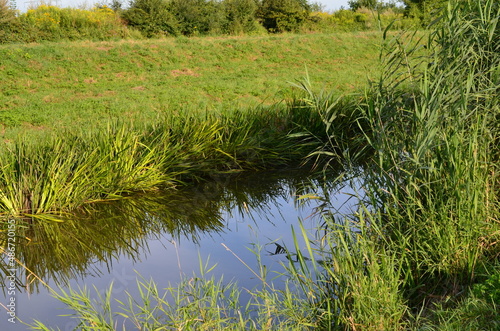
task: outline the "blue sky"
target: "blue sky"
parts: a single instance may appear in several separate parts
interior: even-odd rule
[[[83,6],[88,7],[92,7],[94,3],[99,2],[105,2],[107,1],[91,0],[10,0],[13,2],[15,1],[17,4],[17,8],[21,10],[21,11],[25,11],[30,4],[48,3],[62,7],[66,7],[70,6],[79,7]],[[326,10],[329,11],[340,9],[341,6],[348,8],[347,1],[349,0],[310,0],[311,3],[318,2],[324,5]],[[128,3],[128,0],[123,1]]]
[[[318,2],[324,5],[325,5],[327,11],[337,10],[341,8],[343,6],[344,8],[348,8],[348,0],[320,0],[318,1],[309,1],[312,2]]]

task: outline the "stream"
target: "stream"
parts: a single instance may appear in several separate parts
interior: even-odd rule
[[[120,200],[92,204],[73,217],[57,223],[46,220],[15,221],[15,257],[37,276],[35,277],[24,268],[18,267],[13,270],[5,253],[1,269],[3,292],[0,299],[4,311],[0,320],[0,330],[11,331],[30,329],[21,322],[32,323],[36,318],[50,327],[73,331],[78,322],[69,316],[63,316],[71,313],[63,303],[52,297],[44,283],[57,291],[86,287],[95,299],[112,285],[113,299],[125,300],[127,292],[138,298],[137,279],[154,280],[160,289],[175,285],[182,278],[200,274],[200,265],[215,268],[208,273],[208,277],[223,278],[225,282],[237,281],[240,287],[250,289],[262,283],[252,271],[258,271],[256,254],[260,251],[261,261],[272,273],[283,272],[287,260],[280,247],[294,247],[292,228],[298,229],[299,221],[313,237],[321,220],[320,207],[326,205],[343,214],[354,208],[354,191],[347,183],[326,181],[322,173],[313,174],[295,170],[286,170],[248,174],[216,176],[209,181],[178,190],[143,194]],[[14,323],[8,312],[13,307],[18,320]],[[286,277],[282,275],[272,281],[277,285]],[[12,231],[3,231],[5,243]],[[12,274],[16,276],[16,287],[12,289]],[[304,246],[304,239],[298,238],[299,248]],[[247,293],[240,300],[249,300]]]

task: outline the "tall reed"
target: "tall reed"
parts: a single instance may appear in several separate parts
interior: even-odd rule
[[[418,73],[419,67],[404,65],[402,59],[412,55],[400,51],[387,58],[389,67],[396,61],[401,71],[409,72],[408,78],[417,77],[411,84],[413,90],[403,95],[393,82],[401,77],[395,70],[367,99],[366,115],[375,133],[369,142],[377,152],[374,171],[369,177],[366,184],[374,205],[382,208],[386,216],[380,220],[391,239],[391,245],[408,264],[404,268],[409,289],[417,289],[423,298],[437,291],[458,291],[458,284],[472,281],[477,263],[481,260],[484,237],[489,235],[492,222],[497,216],[496,198],[492,190],[496,178],[492,175],[495,165],[490,153],[495,133],[492,124],[499,109],[498,99],[495,95],[499,85],[494,76],[500,62],[500,57],[493,50],[498,48],[499,30],[497,24],[500,7],[492,1],[451,3],[442,14],[441,20],[429,37],[427,44],[430,54],[429,66]],[[442,287],[443,282],[452,286],[446,290]],[[398,100],[406,99],[410,107]]]
[[[352,135],[354,146],[360,146],[357,137],[362,134],[361,143],[369,158],[364,164],[363,192],[358,213],[348,217],[349,223],[329,217],[326,233],[319,250],[330,262],[317,285],[308,281],[309,289],[317,289],[319,305],[329,313],[327,323],[330,327],[341,326],[351,329],[400,329],[417,320],[418,311],[434,301],[450,297],[455,298],[475,280],[479,268],[498,252],[499,221],[498,160],[499,69],[500,65],[498,16],[500,7],[496,1],[452,1],[443,11],[425,40],[414,34],[386,39],[384,60],[385,68],[380,80],[367,91],[356,110],[357,135]],[[332,113],[324,122],[329,133],[324,148],[316,153],[352,165],[359,164],[347,153],[335,153],[341,140],[347,147],[350,139],[343,139],[342,126],[348,127],[329,106],[312,102],[314,108],[325,114]],[[319,96],[310,93],[308,100],[318,100]]]

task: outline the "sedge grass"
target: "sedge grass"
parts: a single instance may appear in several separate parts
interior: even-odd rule
[[[62,132],[36,142],[21,139],[5,144],[0,157],[0,173],[1,211],[16,216],[27,216],[49,214],[62,216],[91,201],[119,198],[131,193],[153,190],[199,180],[218,173],[281,167],[298,163],[308,153],[307,146],[303,146],[290,134],[303,129],[293,121],[303,117],[280,105],[273,107],[263,107],[247,111],[229,111],[219,114],[207,113],[203,115],[169,116],[152,125],[134,125],[112,121],[106,128],[80,132]]]

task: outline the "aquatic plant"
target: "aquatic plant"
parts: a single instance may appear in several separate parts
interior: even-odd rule
[[[197,181],[218,173],[280,167],[299,163],[307,153],[307,146],[301,146],[291,133],[300,129],[293,121],[293,112],[279,106],[245,111],[229,111],[218,114],[199,114],[167,115],[163,120],[151,125],[134,125],[112,121],[106,128],[80,132],[62,132],[35,142],[22,139],[7,143],[0,152],[0,212],[16,216],[32,217],[43,214],[60,215],[73,211],[87,203],[98,200],[119,198],[134,192],[140,192],[179,185],[192,181]]]

